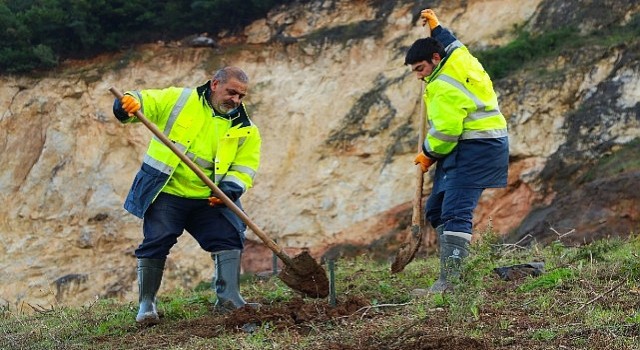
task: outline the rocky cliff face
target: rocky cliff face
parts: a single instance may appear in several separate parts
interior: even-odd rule
[[[383,258],[392,256],[409,226],[414,183],[412,159],[416,151],[420,84],[403,64],[405,49],[426,31],[418,25],[419,4],[407,1],[333,1],[327,0],[279,10],[247,27],[243,36],[219,38],[220,48],[189,48],[170,43],[149,44],[134,51],[83,62],[70,62],[65,68],[41,77],[0,76],[0,163],[0,237],[0,302],[12,308],[25,309],[25,305],[84,304],[98,297],[114,297],[134,301],[137,297],[134,250],[141,239],[141,221],[122,210],[122,204],[151,135],[142,125],[120,125],[111,114],[111,85],[122,89],[195,86],[209,79],[214,70],[229,63],[244,68],[252,79],[247,103],[263,135],[263,162],[254,186],[242,201],[248,214],[263,230],[292,253],[306,247],[318,258],[324,254],[348,255],[366,252]],[[476,212],[477,239],[488,226],[514,240],[548,240],[574,229],[577,242],[604,235],[623,235],[638,231],[639,195],[633,189],[639,180],[640,92],[640,41],[634,38],[613,47],[602,41],[580,47],[567,47],[562,54],[494,82],[510,126],[511,162],[508,188],[486,191]],[[538,32],[564,24],[577,26],[585,32],[623,25],[636,18],[640,6],[630,0],[607,1],[605,16],[600,1],[435,1],[438,16],[472,51],[512,41],[514,25]],[[169,257],[161,292],[179,286],[190,288],[212,276],[211,258],[185,233]],[[271,254],[250,231],[243,264],[247,272],[270,268]]]

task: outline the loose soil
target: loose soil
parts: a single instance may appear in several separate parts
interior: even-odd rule
[[[332,306],[325,300],[312,300],[299,297],[290,301],[261,306],[257,309],[248,306],[226,314],[218,314],[212,309],[210,315],[188,320],[168,321],[162,318],[160,325],[150,326],[138,326],[138,331],[116,339],[105,337],[98,339],[98,343],[116,343],[126,349],[156,349],[176,346],[196,338],[214,338],[230,332],[247,333],[247,329],[266,326],[274,332],[286,332],[303,336],[307,336],[315,332],[321,338],[311,347],[304,349],[315,350],[398,349],[411,350],[448,349],[452,350],[473,349],[495,349],[486,342],[464,336],[456,336],[445,330],[444,325],[434,321],[430,318],[411,322],[403,328],[392,331],[380,329],[375,319],[389,317],[389,314],[365,300],[357,297],[337,301],[336,305]],[[323,335],[319,328],[328,325],[345,327],[347,335],[329,334]],[[368,326],[364,329],[359,329],[357,334],[347,330],[354,324],[363,322]],[[398,304],[399,309],[404,305]]]

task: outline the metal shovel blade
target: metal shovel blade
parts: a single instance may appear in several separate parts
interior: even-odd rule
[[[311,256],[306,250],[291,259],[292,264],[285,264],[284,268],[278,276],[285,284],[294,290],[299,292],[307,297],[318,298],[323,298],[328,296],[329,292],[329,282],[325,271]]]
[[[411,231],[409,241],[402,244],[399,248],[396,257],[391,266],[391,272],[396,273],[401,272],[414,258],[421,244],[422,240],[423,233],[421,229],[420,225],[411,225]]]

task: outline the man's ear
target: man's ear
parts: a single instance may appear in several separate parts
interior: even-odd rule
[[[442,60],[442,57],[438,54],[440,53],[435,52],[437,53],[433,53],[432,60],[433,62],[433,60],[437,60],[438,62]]]
[[[210,85],[210,87],[211,91],[215,91],[218,85],[219,81],[215,80],[211,80]]]

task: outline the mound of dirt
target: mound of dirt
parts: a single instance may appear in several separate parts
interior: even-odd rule
[[[358,330],[358,334],[351,334],[346,336],[351,342],[330,335],[323,339],[319,339],[311,350],[317,349],[330,350],[388,349],[417,350],[446,349],[458,350],[463,349],[492,349],[486,342],[468,337],[455,336],[444,331],[436,324],[419,322],[411,323],[406,329],[388,330],[383,331],[377,327],[376,317],[381,317],[381,314],[372,310],[376,308],[362,297],[352,297],[337,301],[336,305],[332,306],[324,300],[313,300],[299,297],[289,301],[266,304],[263,300],[263,305],[257,308],[247,306],[225,314],[217,313],[212,309],[210,314],[199,318],[172,321],[161,318],[161,323],[154,326],[138,326],[138,330],[118,339],[117,343],[125,348],[154,349],[177,346],[190,341],[195,337],[207,339],[221,336],[230,332],[244,333],[265,325],[275,332],[285,331],[302,335],[307,335],[317,331],[319,326],[330,323],[338,325],[346,323],[368,321],[371,327]],[[104,338],[95,340],[104,343],[112,343],[113,339]],[[356,345],[352,340],[357,339]]]
[[[296,298],[291,301],[269,305],[262,305],[257,308],[246,306],[220,317],[214,314],[213,315],[189,321],[188,329],[201,328],[211,328],[212,323],[210,319],[215,319],[217,324],[228,330],[242,330],[243,326],[250,324],[258,326],[268,323],[274,328],[278,330],[296,328],[302,330],[313,323],[320,323],[343,316],[347,316],[351,315],[360,309],[369,305],[366,300],[359,298],[353,298],[340,302],[334,307],[330,306],[326,301],[318,302],[308,302],[301,298]]]

